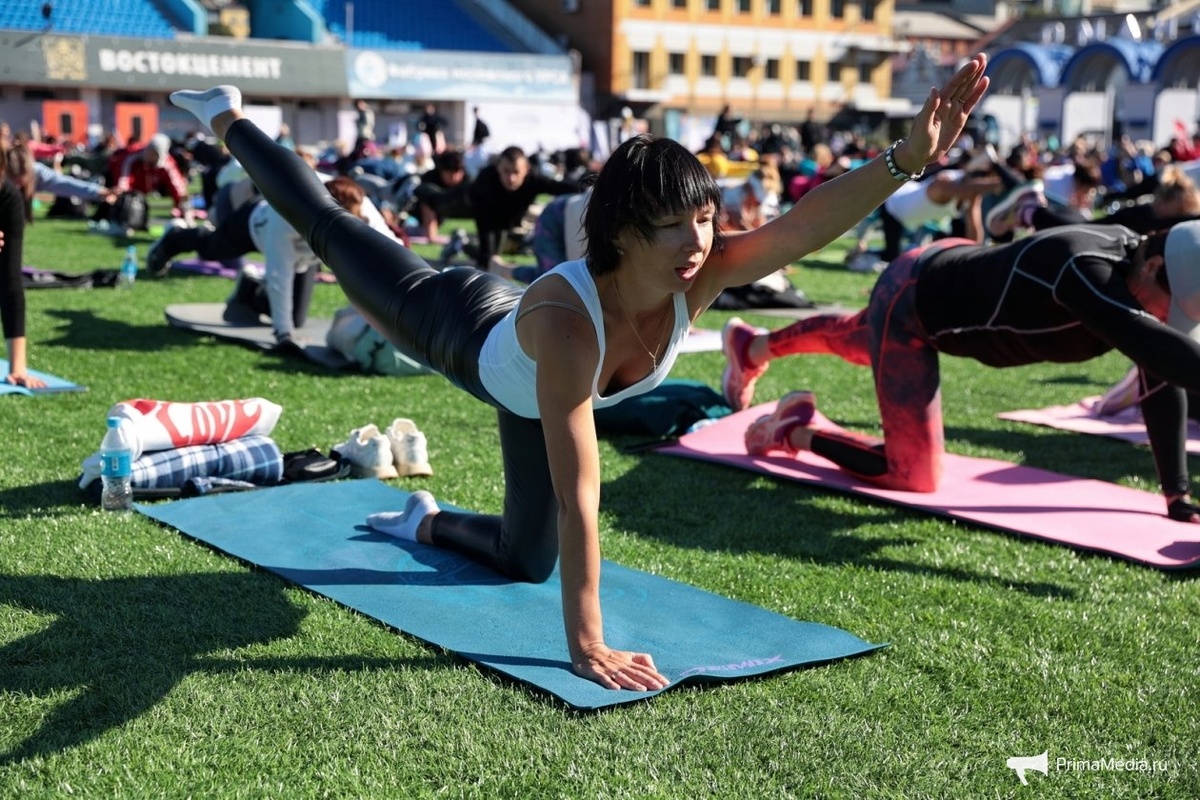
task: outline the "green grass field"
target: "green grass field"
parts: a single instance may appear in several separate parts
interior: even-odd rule
[[[37,398],[4,396],[0,500],[0,797],[768,798],[1199,797],[1200,591],[1195,574],[1172,574],[724,468],[652,455],[625,455],[612,440],[603,442],[602,544],[606,558],[802,619],[831,624],[890,647],[867,657],[734,684],[677,690],[603,713],[578,713],[137,516],[108,515],[85,503],[76,482],[81,460],[98,447],[108,406],[132,397],[187,401],[263,396],[285,407],[273,435],[284,451],[330,447],[363,423],[410,416],[428,435],[434,477],[398,484],[425,487],[457,506],[497,512],[503,495],[493,413],[436,376],[395,378],[342,375],[171,329],[162,318],[166,303],[224,300],[232,284],[209,276],[152,280],[143,272],[134,290],[35,290],[27,293],[31,367],[88,385],[89,392]],[[1102,391],[1127,369],[1119,355],[1084,364],[995,370],[951,358],[942,360],[947,448],[1153,490],[1157,482],[1148,452],[1126,444],[998,421],[999,410],[1070,402]],[[759,386],[760,400],[811,387],[826,415],[855,430],[874,431],[877,418],[868,371],[823,356],[776,361]],[[88,234],[82,224],[39,220],[28,232],[25,264],[72,273],[119,266],[124,241]],[[873,278],[846,272],[836,247],[798,268],[795,282],[817,301],[861,305]],[[721,355],[682,355],[673,375],[719,384]],[[1005,759],[1048,752],[1049,775],[1031,773],[1023,787]],[[313,314],[326,316],[345,302],[336,286],[318,285]],[[717,329],[729,315],[709,312],[700,324]],[[1110,769],[1070,769],[1058,759]],[[143,256],[152,238],[135,239]],[[782,321],[747,316],[772,328]]]

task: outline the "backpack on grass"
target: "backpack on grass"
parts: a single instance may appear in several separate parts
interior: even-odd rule
[[[148,230],[148,211],[146,198],[143,193],[136,191],[128,191],[119,195],[113,205],[112,220],[117,226],[140,231]]]

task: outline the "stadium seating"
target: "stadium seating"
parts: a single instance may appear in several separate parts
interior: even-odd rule
[[[452,0],[400,0],[359,0],[353,4],[352,30],[347,31],[347,4],[341,0],[290,0],[312,9],[324,19],[329,32],[352,47],[395,50],[437,50],[491,52],[513,52],[518,48],[502,34],[498,35]],[[43,5],[33,0],[21,2],[0,2],[0,29],[42,31],[155,39],[174,39],[180,28],[164,15],[154,0],[73,0],[69,3],[53,3],[49,21],[43,15]],[[208,9],[222,4],[224,0],[201,0],[201,5]]]
[[[346,4],[340,0],[311,0],[311,5],[325,20],[330,31],[352,47],[401,50],[439,50],[493,52],[514,52],[512,44],[498,37],[450,0],[390,2],[386,0],[359,0],[353,4],[352,30],[347,33]]]
[[[31,30],[50,30],[60,33],[68,33],[166,39],[175,38],[176,30],[162,14],[152,0],[74,0],[70,3],[53,4],[48,21],[43,15],[42,5],[36,2],[0,3],[0,29]]]

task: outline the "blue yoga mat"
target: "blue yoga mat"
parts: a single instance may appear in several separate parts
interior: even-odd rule
[[[408,493],[371,479],[324,483],[302,483],[240,493],[229,493],[136,507],[139,512],[405,632],[558,697],[574,708],[593,709],[644,699],[658,693],[608,690],[571,672],[562,622],[558,572],[543,584],[515,583],[453,552],[405,542],[375,532],[363,522],[369,513],[403,509]],[[664,578],[604,562],[601,585],[607,643],[614,647],[650,653],[673,686],[686,682],[723,681],[821,663],[869,652],[879,648],[833,626],[799,621]]]
[[[32,390],[25,387],[8,384],[4,379],[9,370],[9,361],[0,358],[0,395],[9,394],[36,395],[87,391],[85,387],[56,376],[34,370],[27,370],[30,375],[40,378],[46,382],[46,388]]]

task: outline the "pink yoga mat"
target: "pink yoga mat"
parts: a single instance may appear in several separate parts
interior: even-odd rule
[[[1144,425],[1137,407],[1129,407],[1115,414],[1098,417],[1092,416],[1091,411],[1099,397],[1088,397],[1075,404],[1037,409],[1018,410],[1000,413],[998,417],[1002,419],[1039,425],[1061,430],[1093,435],[1099,435],[1144,445],[1149,445]],[[1189,420],[1186,447],[1188,453],[1200,456],[1200,424]]]
[[[1200,526],[1171,521],[1166,515],[1162,496],[1099,481],[1084,479],[994,460],[946,454],[943,484],[936,492],[927,494],[886,490],[854,478],[819,457],[804,451],[793,458],[781,454],[759,458],[746,454],[742,437],[748,425],[761,415],[770,413],[776,404],[768,403],[722,418],[654,452],[724,464],[795,481],[867,497],[1081,549],[1093,551],[1169,570],[1200,566]],[[837,425],[818,415],[817,425],[836,429]]]

